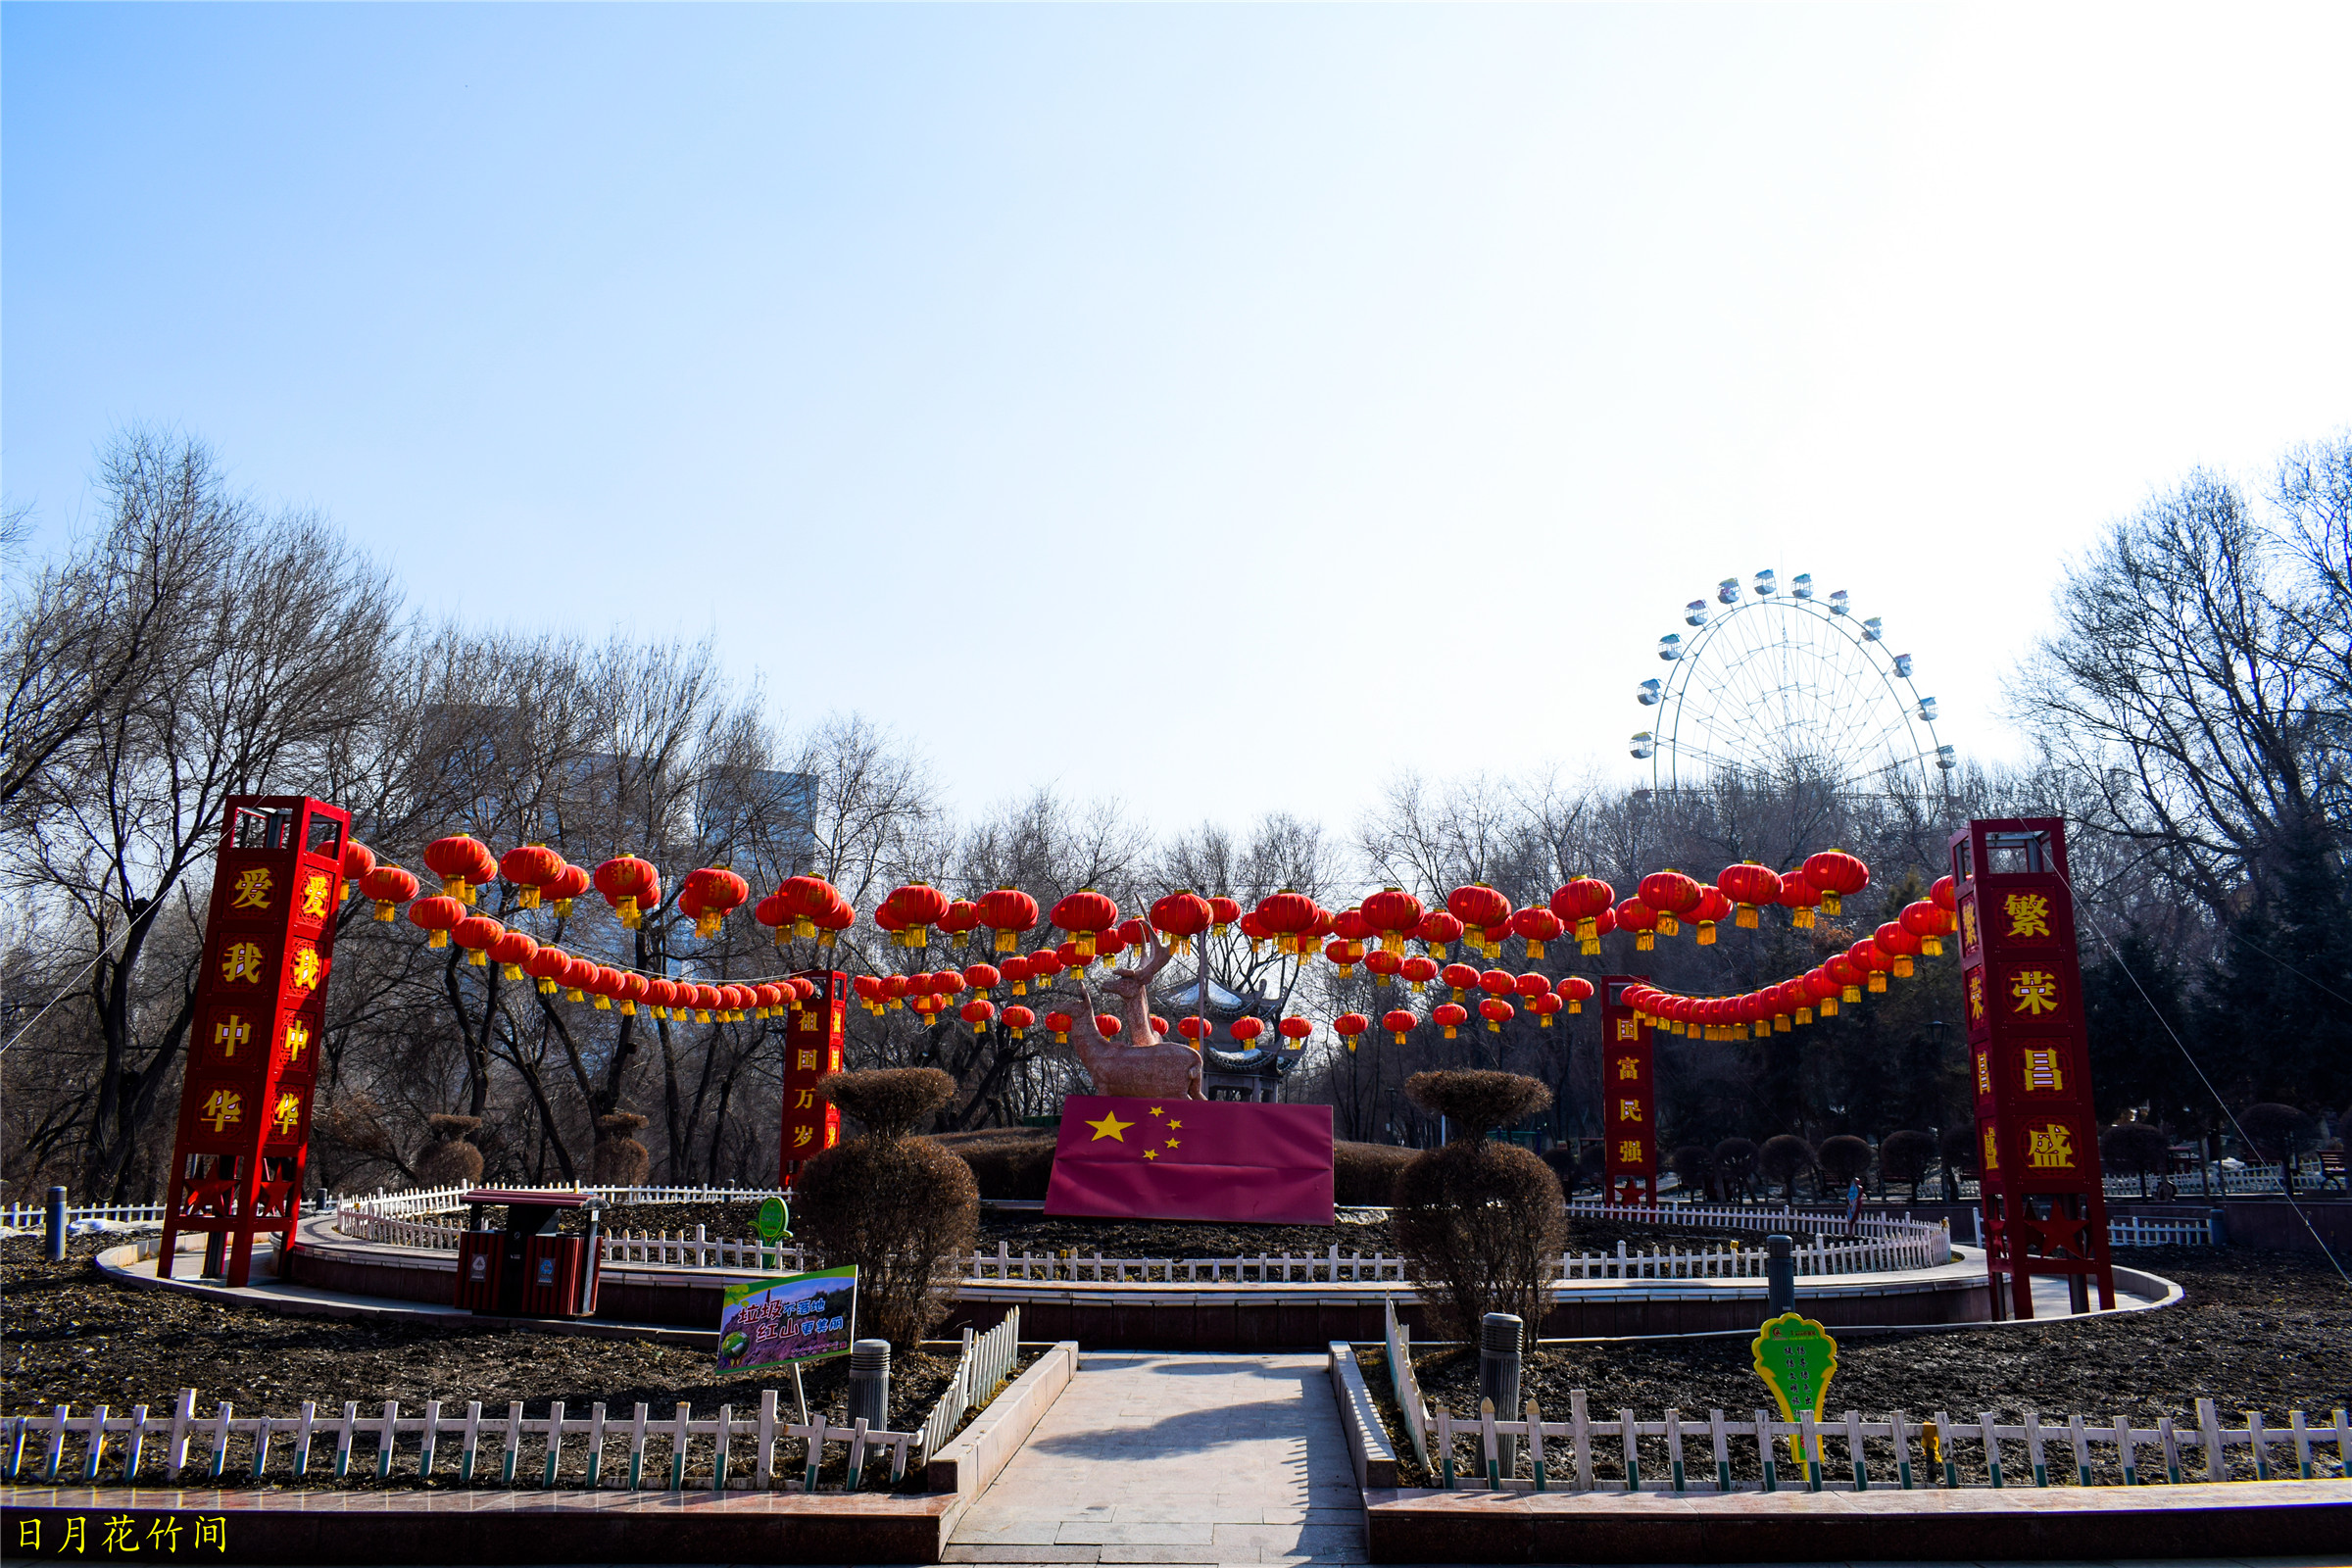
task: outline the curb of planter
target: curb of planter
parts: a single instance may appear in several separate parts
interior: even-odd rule
[[[994,1398],[967,1427],[929,1458],[926,1480],[931,1494],[956,1494],[961,1500],[955,1513],[987,1490],[1069,1385],[1078,1364],[1078,1344],[1072,1340],[1054,1343],[1042,1356]],[[944,1529],[952,1532],[956,1519],[948,1518]]]
[[[1350,1345],[1332,1341],[1328,1347],[1328,1365],[1335,1396],[1348,1442],[1350,1460],[1359,1490],[1394,1489],[1398,1485],[1397,1460]]]

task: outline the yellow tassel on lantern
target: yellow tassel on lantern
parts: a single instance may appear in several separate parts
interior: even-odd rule
[[[717,935],[722,917],[714,912],[707,912],[697,918],[695,929],[696,936],[702,940]]]
[[[1939,938],[1932,936],[1922,939],[1922,955],[1929,956],[1941,956],[1943,952]]]
[[[395,919],[395,910],[393,903],[388,901],[378,901],[374,906],[374,919],[379,922],[389,922]]]
[[[1812,1008],[1808,1006],[1802,1006],[1797,1009],[1794,1022],[1798,1025],[1810,1025],[1814,1020],[1814,1013]]]
[[[575,987],[565,991],[563,1000],[575,1003],[585,1001],[585,995]]]
[[[517,965],[504,962],[501,966],[502,977],[509,980],[519,980],[523,978],[522,972]]]
[[[1738,906],[1735,918],[1736,926],[1744,929],[1758,928],[1759,923],[1757,906],[1744,904]]]
[[[1785,1033],[1791,1032],[1792,1025],[1788,1014],[1777,1014],[1773,1022],[1774,1032],[1779,1033]]]
[[[1646,952],[1654,950],[1654,932],[1645,930],[1638,933],[1636,946],[1638,951]]]
[[[428,948],[443,949],[449,945],[450,939],[448,931],[444,929],[435,929],[428,938]]]
[[[1701,946],[1715,945],[1716,940],[1716,930],[1714,922],[1699,922],[1695,943]]]
[[[1799,906],[1793,909],[1792,926],[1798,929],[1811,929],[1815,923],[1815,910],[1810,906]]]
[[[618,1009],[621,1014],[631,1016],[635,1015],[636,1009],[635,1004],[631,1001],[624,1000]]]
[[[1007,953],[1017,951],[1017,933],[1010,929],[1002,929],[995,932],[994,951],[1000,953]]]
[[[1570,1014],[1581,1013],[1581,1001],[1572,999],[1567,1004],[1566,1009]]]
[[[612,1010],[612,1000],[609,996],[599,995],[594,1000],[594,1010]]]
[[[1906,955],[1897,955],[1894,958],[1893,973],[1896,977],[1905,978],[1912,977],[1914,973],[1912,956]]]
[[[559,989],[558,983],[551,979],[541,979],[537,985],[538,992],[543,995],[555,994]]]
[[[1874,994],[1884,993],[1886,989],[1886,976],[1884,971],[1872,970],[1868,978],[1868,990]]]
[[[1456,1029],[1452,1026],[1446,1026],[1444,1031],[1444,1038],[1450,1039],[1456,1038]]]
[[[1552,1018],[1549,1012],[1539,1013],[1540,1027],[1546,1028],[1552,1027]]]
[[[707,1010],[697,1009],[695,1016],[695,1021],[706,1024],[711,1022],[710,1015]]]
[[[467,951],[467,962],[469,966],[487,966],[488,960],[486,950],[471,949]]]
[[[1344,961],[1338,965],[1338,974],[1340,978],[1348,978],[1351,973],[1351,965]]]
[[[519,891],[517,899],[517,907],[531,909],[541,907],[541,890],[535,885],[524,885]]]
[[[625,928],[634,929],[638,927],[638,905],[634,896],[624,896],[615,906],[615,912]]]
[[[1091,962],[1095,955],[1095,937],[1093,932],[1081,931],[1075,935],[1075,954],[1082,960]]]
[[[1838,896],[1836,892],[1825,892],[1821,901],[1820,907],[1823,912],[1836,916],[1842,911]]]
[[[556,901],[555,907],[558,917],[568,917],[572,911],[572,900],[567,898]]]
[[[1674,915],[1662,911],[1658,914],[1654,929],[1657,934],[1671,937],[1680,933],[1680,923]]]

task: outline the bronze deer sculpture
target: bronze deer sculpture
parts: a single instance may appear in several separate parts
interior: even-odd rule
[[[1086,1068],[1098,1093],[1106,1096],[1204,1100],[1201,1054],[1181,1040],[1164,1040],[1152,1026],[1147,987],[1167,962],[1171,954],[1155,933],[1146,929],[1151,957],[1138,969],[1114,968],[1104,985],[1122,1000],[1123,1026],[1121,1040],[1106,1039],[1096,1026],[1097,1003],[1082,968],[1076,976],[1087,1005],[1083,1015],[1072,1020],[1069,1040]]]

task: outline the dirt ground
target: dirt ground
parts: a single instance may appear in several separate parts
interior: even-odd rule
[[[2186,1299],[2164,1310],[2002,1328],[1849,1338],[1841,1344],[1827,1407],[1836,1414],[1854,1407],[1881,1419],[1895,1408],[1918,1420],[1940,1410],[1966,1421],[1986,1410],[2014,1422],[2028,1409],[2105,1422],[2118,1413],[2150,1425],[2164,1414],[2193,1424],[2196,1398],[2211,1397],[2235,1425],[2240,1411],[2257,1410],[2281,1426],[2298,1407],[2316,1418],[2352,1401],[2352,1293],[2320,1255],[2201,1248],[2132,1249],[2128,1263],[2182,1284]],[[1748,1335],[1660,1342],[1542,1347],[1523,1363],[1522,1397],[1536,1397],[1547,1420],[1566,1419],[1571,1389],[1583,1388],[1597,1419],[1624,1407],[1650,1421],[1670,1406],[1703,1422],[1716,1406],[1736,1420],[1772,1401],[1750,1361]],[[1478,1407],[1476,1351],[1447,1348],[1414,1353],[1414,1368],[1428,1401],[1466,1415]],[[1413,1485],[1429,1485],[1403,1436],[1381,1347],[1357,1348],[1367,1379]],[[1752,1445],[1733,1444],[1734,1469],[1750,1480],[1761,1474]],[[1985,1479],[1975,1444],[1959,1446],[1964,1475]],[[2094,1459],[2112,1460],[2114,1449],[2093,1446]]]
[[[37,1236],[0,1239],[0,1414],[46,1413],[60,1403],[83,1410],[101,1401],[122,1412],[141,1402],[166,1413],[182,1387],[194,1387],[200,1412],[223,1400],[243,1414],[295,1415],[306,1397],[328,1409],[354,1399],[366,1410],[395,1398],[412,1414],[433,1397],[461,1412],[469,1399],[500,1415],[515,1399],[535,1418],[556,1398],[578,1414],[600,1399],[623,1422],[642,1401],[653,1418],[673,1417],[680,1401],[706,1419],[723,1402],[756,1414],[763,1388],[780,1388],[782,1408],[798,1417],[789,1377],[767,1367],[718,1373],[710,1348],[469,1326],[295,1317],[209,1301],[183,1293],[121,1289],[96,1272],[90,1258],[122,1237],[74,1238],[67,1263],[46,1262]],[[954,1373],[954,1357],[924,1354],[894,1359],[890,1421],[900,1431],[924,1418]],[[806,1368],[803,1381],[811,1407],[846,1425],[847,1357]]]

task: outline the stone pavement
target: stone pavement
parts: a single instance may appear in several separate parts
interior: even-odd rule
[[[1072,1383],[990,1490],[965,1512],[946,1558],[958,1562],[1246,1564],[1265,1562],[1367,1562],[1362,1509],[1322,1354],[1087,1352]]]

